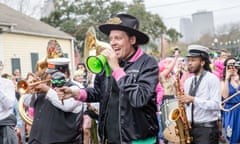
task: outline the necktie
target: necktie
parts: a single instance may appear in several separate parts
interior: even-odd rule
[[[192,93],[193,95],[191,96],[195,96],[196,92],[197,82],[197,77],[195,76],[192,83],[194,84],[192,85],[194,85],[192,89]],[[192,124],[190,125],[193,125],[194,121],[194,105],[192,102],[191,112],[191,116]]]
[[[189,93],[191,96],[195,96],[195,91],[197,84],[197,77],[195,76],[192,80],[190,88]]]
[[[195,75],[194,80],[194,90],[196,88],[197,84],[197,77]]]

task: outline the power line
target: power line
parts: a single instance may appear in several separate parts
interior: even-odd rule
[[[164,4],[152,6],[146,7],[146,9],[150,9],[154,8],[163,7],[171,6],[184,4],[189,3],[195,2],[200,0],[187,0],[189,1],[185,1],[173,3]]]
[[[213,10],[210,11],[214,12],[219,12],[231,9],[238,8],[240,7],[240,5],[236,5],[238,6],[227,7]],[[178,18],[192,16],[188,14],[189,15],[183,15],[171,17],[164,17],[166,18],[163,17],[161,18],[166,19],[174,19]]]

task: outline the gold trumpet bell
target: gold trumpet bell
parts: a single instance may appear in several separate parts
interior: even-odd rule
[[[17,89],[20,94],[22,94],[26,93],[29,86],[28,85],[26,81],[24,80],[20,80],[17,84]]]
[[[90,27],[87,32],[86,35],[84,49],[84,57],[85,61],[89,56],[95,56],[100,55],[100,53],[103,49],[107,48],[111,48],[110,44],[108,44],[108,43],[97,40],[96,36],[96,32],[94,28],[95,27]]]
[[[24,80],[19,81],[17,84],[17,90],[18,90],[20,94],[24,94],[28,92],[29,93],[34,92],[34,87],[35,87],[40,84],[49,82],[50,81],[52,80],[50,79],[46,79],[44,80],[38,81],[28,84],[28,82]]]

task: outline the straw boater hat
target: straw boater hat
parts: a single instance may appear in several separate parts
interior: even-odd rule
[[[126,14],[118,14],[116,17],[112,18],[105,24],[99,26],[100,31],[107,35],[109,35],[111,30],[121,30],[131,34],[135,36],[136,36],[136,43],[139,44],[144,44],[148,43],[149,39],[149,37],[145,34],[144,33],[139,31],[139,22],[137,18],[133,16]]]
[[[46,73],[54,73],[58,71],[63,71],[69,68],[69,64],[70,60],[67,58],[55,58],[53,59],[49,59],[48,62],[48,67],[46,71]]]
[[[190,45],[188,48],[188,53],[187,57],[198,57],[196,56],[207,57],[205,58],[209,57],[209,48],[199,45]]]

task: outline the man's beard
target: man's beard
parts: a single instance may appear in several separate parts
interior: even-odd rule
[[[189,69],[188,68],[189,72],[196,74],[198,74],[199,73],[201,69],[201,65],[199,65],[194,69]]]

